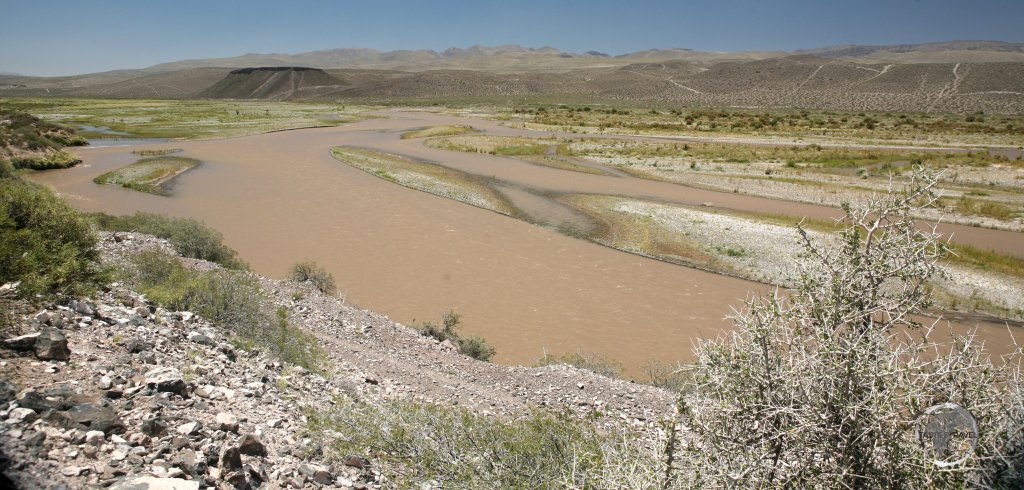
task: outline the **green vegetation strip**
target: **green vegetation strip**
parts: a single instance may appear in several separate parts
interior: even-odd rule
[[[145,158],[127,166],[100,175],[93,179],[96,184],[115,185],[143,192],[164,196],[169,195],[169,184],[171,180],[182,173],[199,165],[199,161],[191,158],[163,156]]]
[[[506,197],[490,187],[485,179],[475,175],[448,168],[441,165],[416,161],[403,157],[370,150],[347,147],[332,148],[332,154],[337,160],[397,184],[512,216],[516,214],[515,209]]]
[[[76,124],[103,127],[135,137],[202,139],[241,136],[281,130],[321,126],[333,126],[367,118],[371,107],[291,102],[207,100],[151,100],[95,99],[19,98],[4,100],[9,106],[28,111],[43,119],[69,125]],[[94,137],[110,137],[109,133],[82,133]]]
[[[434,126],[407,132],[401,135],[401,139],[427,138],[432,137],[449,136],[475,132],[473,128],[469,126],[459,125],[443,125],[439,126]]]

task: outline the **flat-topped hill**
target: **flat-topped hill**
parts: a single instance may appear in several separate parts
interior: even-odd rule
[[[298,67],[249,67],[230,71],[228,75],[205,90],[199,93],[198,98],[267,99],[275,100],[305,98],[323,95],[343,88],[348,84],[318,68]]]

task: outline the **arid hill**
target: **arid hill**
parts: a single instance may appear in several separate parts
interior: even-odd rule
[[[348,100],[374,102],[449,102],[456,100],[499,103],[517,102],[593,103],[631,101],[696,106],[786,107],[829,110],[1024,113],[1024,44],[963,41],[925,45],[889,46],[849,46],[808,51],[803,54],[786,56],[766,52],[708,53],[679,49],[658,49],[617,56],[594,52],[577,55],[550,48],[532,49],[517,47],[450,49],[440,53],[428,50],[383,52],[349,49],[290,55],[246,55],[242,57],[158,65],[144,70],[125,70],[78,76],[49,78],[0,75],[0,97],[43,96],[134,98],[222,98],[288,100]],[[240,61],[258,60],[263,68],[230,69]],[[946,62],[905,62],[917,59],[950,59]],[[291,66],[299,61],[311,61],[314,68]],[[1007,57],[1021,61],[990,61]],[[223,63],[222,67],[200,67],[216,63]]]
[[[279,100],[313,98],[343,88],[347,83],[332,76],[320,69],[301,67],[260,67],[234,70],[210,87],[197,94],[198,98],[258,99]]]

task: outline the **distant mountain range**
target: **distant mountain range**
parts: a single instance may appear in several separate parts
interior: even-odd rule
[[[431,50],[382,51],[350,48],[295,54],[250,54],[227,58],[177,61],[134,70],[122,70],[66,77],[34,77],[0,74],[0,96],[48,96],[134,98],[213,98],[291,100],[350,100],[374,102],[410,102],[468,100],[492,102],[581,102],[648,101],[684,106],[794,107],[865,111],[982,111],[1009,114],[1024,114],[1024,44],[989,41],[956,41],[940,43],[880,46],[839,46],[791,52],[772,51],[706,52],[679,48],[653,49],[615,56],[593,51],[577,54],[550,48],[526,48],[519,46],[452,48],[439,52]]]
[[[868,61],[911,63],[926,62],[986,62],[1007,61],[1024,62],[1024,43],[1011,43],[995,41],[953,41],[938,43],[874,46],[847,45],[787,52],[777,51],[708,52],[679,48],[653,49],[615,56],[590,50],[581,54],[562,51],[552,47],[528,48],[516,45],[489,47],[450,48],[440,52],[432,50],[407,50],[385,51],[361,48],[343,48],[295,54],[247,54],[233,57],[176,61],[152,66],[143,71],[156,72],[211,67],[238,68],[260,66],[299,66],[332,69],[338,68],[413,71],[452,69],[520,72],[535,71],[550,71],[618,66],[646,62],[681,61],[703,64],[776,58],[797,54],[808,54],[827,58]]]

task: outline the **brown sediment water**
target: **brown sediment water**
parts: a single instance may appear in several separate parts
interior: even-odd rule
[[[385,313],[398,322],[437,320],[448,307],[463,314],[465,334],[481,335],[497,348],[499,362],[531,364],[546,351],[556,353],[577,350],[600,352],[621,360],[635,374],[646,360],[676,361],[691,358],[691,347],[698,338],[716,336],[731,324],[723,318],[745,297],[768,289],[764,285],[687,268],[620,252],[489,211],[396,185],[334,160],[329,148],[348,144],[439,162],[450,167],[503,180],[522,203],[530,199],[522,187],[544,191],[616,194],[693,204],[709,201],[720,207],[814,217],[838,216],[833,208],[721,193],[640,179],[569,172],[487,155],[457,153],[423,147],[422,140],[400,140],[400,134],[407,129],[442,124],[467,124],[492,134],[528,134],[489,121],[419,112],[389,111],[389,118],[368,120],[340,127],[287,131],[230,139],[76,150],[85,163],[75,168],[32,174],[34,180],[52,186],[79,209],[121,214],[145,211],[198,218],[225,234],[226,241],[259,273],[279,278],[296,262],[311,258],[333,272],[350,303]],[[204,164],[177,177],[174,197],[160,197],[91,182],[94,176],[136,160],[130,150],[172,148],[185,150],[178,155],[200,159]],[[951,226],[958,239],[1024,257],[1024,241],[1018,233]],[[997,351],[1009,349],[1009,332],[996,324],[981,324],[983,335]],[[545,203],[536,201],[538,213]]]

